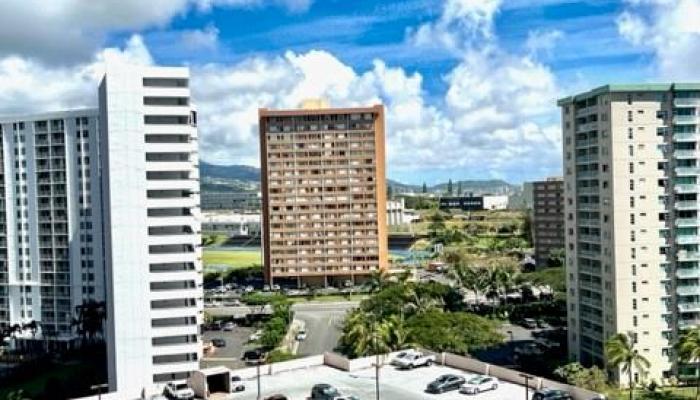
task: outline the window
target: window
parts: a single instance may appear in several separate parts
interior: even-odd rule
[[[632,179],[630,179],[629,184],[630,191],[634,191],[634,180]]]
[[[628,148],[629,156],[632,157],[634,156],[634,147],[633,145],[629,145]]]
[[[630,197],[630,208],[634,208],[635,204],[635,199],[632,195],[632,197]]]
[[[188,87],[188,79],[184,78],[143,78],[143,86],[146,87]]]
[[[628,122],[632,122],[633,120],[633,113],[630,109],[630,111],[628,111]]]
[[[628,139],[633,139],[633,128],[629,127],[631,128],[628,128]]]
[[[634,214],[630,214],[630,224],[633,225],[635,224],[635,216]]]
[[[634,173],[634,163],[630,162],[632,163],[629,163],[629,173]]]

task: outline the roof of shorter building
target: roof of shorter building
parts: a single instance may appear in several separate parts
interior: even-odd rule
[[[384,105],[379,104],[369,107],[334,108],[299,109],[275,109],[259,108],[259,117],[293,116],[314,115],[337,114],[366,113],[374,113],[383,112]]]
[[[224,373],[230,373],[231,371],[230,369],[224,366],[213,366],[215,367],[203,368],[196,371],[206,376],[216,375]]]
[[[604,93],[621,92],[663,92],[673,90],[700,90],[700,83],[644,83],[640,84],[610,84],[598,87],[589,91],[572,96],[565,97],[558,100],[557,103],[559,106],[573,102],[582,100],[596,96]]]

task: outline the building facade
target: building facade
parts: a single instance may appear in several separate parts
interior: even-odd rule
[[[187,68],[144,67],[119,64],[107,64],[107,70],[99,89],[102,177],[104,201],[105,257],[108,292],[107,347],[110,391],[118,391],[120,398],[139,398],[157,384],[185,379],[198,367],[202,352],[200,329],[202,318],[201,236],[200,231],[198,156],[196,114],[190,102],[189,74]]]
[[[444,196],[439,198],[439,208],[444,210],[449,209],[459,209],[465,211],[498,210],[503,210],[507,208],[509,197],[506,195],[468,195],[466,196]]]
[[[242,212],[259,212],[261,207],[261,197],[260,193],[226,192],[217,192],[203,191],[201,194],[201,206],[202,210],[210,211],[223,210]]]
[[[203,212],[202,221],[202,232],[209,234],[216,234],[225,235],[231,237],[242,236],[259,237],[261,233],[261,217],[259,213],[252,214],[226,213],[210,212]]]
[[[563,124],[565,215],[570,357],[585,364],[604,364],[604,342],[613,334],[631,332],[636,349],[652,363],[646,382],[652,379],[658,381],[688,369],[674,355],[673,346],[683,329],[700,324],[700,260],[698,226],[700,157],[699,132],[700,84],[649,84],[606,86],[559,101]]]
[[[20,332],[21,338],[55,342],[69,342],[77,337],[72,323],[76,308],[91,301],[102,302],[105,297],[102,244],[101,205],[98,153],[99,142],[97,110],[76,110],[0,120],[0,330],[16,325],[27,326],[33,321],[38,323],[38,327]]]
[[[532,183],[533,197],[533,208],[531,213],[532,235],[534,245],[536,266],[540,267],[547,266],[551,255],[553,251],[563,251],[565,246],[564,211],[564,184],[562,178],[549,178],[543,181],[536,181]]]
[[[279,110],[260,109],[260,127],[262,180],[263,249],[265,278],[269,282],[317,286],[336,285],[363,280],[379,269],[386,268],[388,263],[384,137],[384,116],[383,105],[368,108]]]

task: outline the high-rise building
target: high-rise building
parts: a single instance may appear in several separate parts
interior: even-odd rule
[[[265,279],[269,282],[297,285],[340,285],[364,280],[374,272],[387,267],[386,191],[383,105],[368,108],[277,110],[260,109],[259,113],[260,125],[262,180],[263,246]]]
[[[188,69],[108,64],[99,92],[102,178],[104,199],[105,255],[107,290],[107,347],[110,391],[117,391],[121,398],[138,398],[155,384],[186,379],[193,370],[198,369],[202,351],[200,331],[202,305],[198,159],[196,113],[191,106]]]
[[[72,325],[76,308],[91,301],[103,301],[105,296],[102,247],[101,200],[98,153],[99,142],[97,110],[78,110],[0,119],[0,330],[17,325],[30,327],[33,320],[38,325],[19,334],[20,346],[26,340],[39,339],[45,343],[68,346],[77,336]]]
[[[543,181],[538,181],[532,182],[533,198],[533,208],[531,214],[532,236],[534,245],[536,265],[539,267],[547,266],[553,251],[563,251],[565,245],[564,226],[564,186],[562,178],[549,178]]]
[[[699,220],[700,199],[699,164],[700,84],[645,84],[641,85],[609,85],[560,100],[563,133],[569,344],[570,357],[585,364],[604,364],[604,342],[613,334],[631,332],[636,349],[652,363],[647,380],[660,381],[674,373],[681,373],[689,367],[680,363],[672,348],[681,331],[700,323],[700,250]],[[634,379],[642,379],[636,370]]]

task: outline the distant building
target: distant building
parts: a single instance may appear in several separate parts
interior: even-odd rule
[[[264,275],[267,282],[273,283],[319,286],[340,285],[348,281],[364,281],[378,270],[388,268],[384,125],[384,106],[378,105],[373,107],[336,109],[324,108],[289,110],[273,110],[263,109],[259,110],[261,150]]]
[[[460,209],[464,211],[499,210],[502,210],[508,207],[508,195],[481,195],[477,196],[471,195],[466,196],[450,196],[440,197],[439,202],[439,208],[443,210],[450,209]]]
[[[201,206],[202,210],[224,210],[242,212],[259,211],[261,207],[261,193],[231,192],[216,192],[202,191],[201,196]]]
[[[535,250],[535,259],[538,267],[546,266],[550,257],[551,250],[563,250],[565,245],[564,212],[563,181],[561,177],[549,178],[543,181],[532,182],[534,203],[531,214],[532,218],[532,233]]]
[[[261,217],[259,213],[251,214],[229,213],[207,212],[203,213],[202,224],[202,232],[209,234],[222,234],[230,237],[241,236],[251,236],[256,237],[260,235],[261,231]]]
[[[396,200],[387,200],[387,222],[389,226],[393,226],[407,224],[416,221],[420,219],[420,215],[416,211],[412,210],[405,209],[405,198],[400,198]]]

